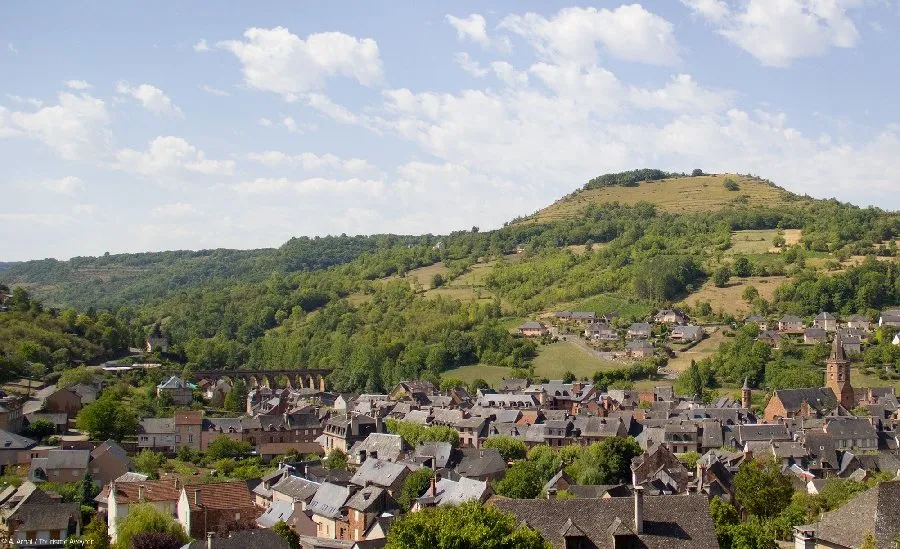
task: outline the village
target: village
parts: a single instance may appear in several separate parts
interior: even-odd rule
[[[0,402],[0,463],[7,478],[18,473],[24,478],[0,492],[0,516],[11,540],[28,545],[80,535],[86,526],[80,504],[61,501],[59,486],[91,483],[95,513],[113,544],[129,511],[146,502],[174,519],[189,537],[208,547],[289,547],[282,534],[286,525],[302,548],[381,547],[397,518],[429,508],[475,502],[511,513],[557,547],[718,547],[709,501],[735,502],[735,478],[744,463],[772,460],[797,492],[817,494],[830,479],[868,480],[895,477],[900,471],[900,403],[893,387],[854,387],[849,357],[858,355],[875,329],[900,329],[900,310],[885,310],[874,319],[852,316],[843,321],[826,312],[811,319],[747,317],[746,323],[759,325],[759,340],[777,348],[786,337],[831,347],[825,363],[825,386],[774,390],[762,408],[753,406],[754,391],[745,383],[738,398],[722,396],[704,404],[699,395],[684,395],[662,383],[652,389],[607,389],[587,380],[504,379],[494,388],[438,387],[426,380],[403,381],[386,394],[330,393],[321,373],[300,371],[279,388],[274,372],[203,372],[193,380],[170,374],[155,387],[157,400],[172,404],[172,416],[141,419],[137,431],[119,441],[92,439],[72,429],[80,413],[112,389],[103,380],[138,368],[158,369],[159,365],[98,368],[92,381],[37,391],[38,401],[6,393]],[[616,483],[581,484],[561,466],[527,499],[498,494],[499,483],[538,447],[556,452],[629,437],[640,447]],[[556,312],[552,328],[579,326],[585,340],[626,343],[621,353],[633,358],[651,358],[659,349],[651,342],[662,326],[669,341],[700,342],[705,332],[679,311],[666,309],[642,323],[614,329],[609,316],[586,311]],[[857,497],[813,524],[793,528],[795,547],[849,547],[868,532],[900,528],[896,514],[878,502],[900,497],[899,482],[882,482],[873,488],[882,497]],[[261,473],[237,480],[197,459],[205,454],[225,457],[237,466],[251,459]],[[222,406],[237,383],[249,385],[241,414],[223,415]],[[517,329],[523,337],[547,337],[552,327],[530,321]],[[160,337],[148,338],[146,351],[168,344]],[[26,435],[49,424],[52,428],[41,440]],[[146,469],[149,456],[160,456],[159,468]],[[847,524],[848,513],[867,518]]]

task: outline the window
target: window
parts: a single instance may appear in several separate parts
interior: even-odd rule
[[[188,443],[193,443],[194,439],[193,434],[189,434],[188,437]]]
[[[57,477],[61,474],[60,473],[58,470],[54,470],[52,475]]]
[[[240,520],[241,516],[240,513],[235,513],[235,520]]]

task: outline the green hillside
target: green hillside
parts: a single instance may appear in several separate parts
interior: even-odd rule
[[[518,322],[558,308],[602,308],[620,314],[620,323],[643,317],[654,308],[682,301],[720,322],[727,319],[711,306],[706,314],[698,301],[735,300],[737,295],[711,287],[712,275],[729,271],[761,287],[758,299],[747,306],[772,312],[875,310],[888,304],[900,304],[900,284],[894,284],[896,247],[885,244],[900,235],[900,217],[895,213],[791,195],[766,181],[740,176],[678,176],[651,170],[601,176],[531,219],[518,219],[495,231],[466,230],[447,235],[297,238],[274,250],[170,252],[24,262],[0,274],[0,282],[24,286],[53,306],[109,308],[135,339],[158,323],[171,342],[172,358],[194,368],[289,368],[309,365],[334,369],[329,382],[338,390],[382,391],[400,379],[426,377],[435,380],[446,371],[484,363],[498,371],[559,372],[550,362],[574,361],[515,336],[509,329]],[[877,254],[884,260],[849,269],[851,259]],[[847,272],[839,288],[831,288],[836,272]],[[786,283],[792,285],[783,293],[771,288]],[[578,205],[579,196],[598,198]]]

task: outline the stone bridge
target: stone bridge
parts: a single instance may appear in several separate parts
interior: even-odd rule
[[[232,380],[243,379],[250,388],[260,386],[273,387],[277,386],[276,380],[283,377],[287,379],[287,386],[291,388],[310,388],[325,391],[326,387],[325,382],[326,376],[332,372],[328,369],[310,368],[290,370],[198,370],[191,373],[193,378],[198,381],[206,379],[214,382],[226,378]]]

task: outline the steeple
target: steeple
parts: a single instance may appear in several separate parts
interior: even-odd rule
[[[856,406],[854,395],[854,390],[851,384],[850,377],[850,364],[846,357],[839,335],[836,334],[833,342],[832,351],[826,363],[826,387],[831,388],[841,406],[849,410]]]
[[[743,409],[750,409],[751,399],[751,392],[748,381],[748,378],[745,377],[744,383],[741,392],[741,405]]]

